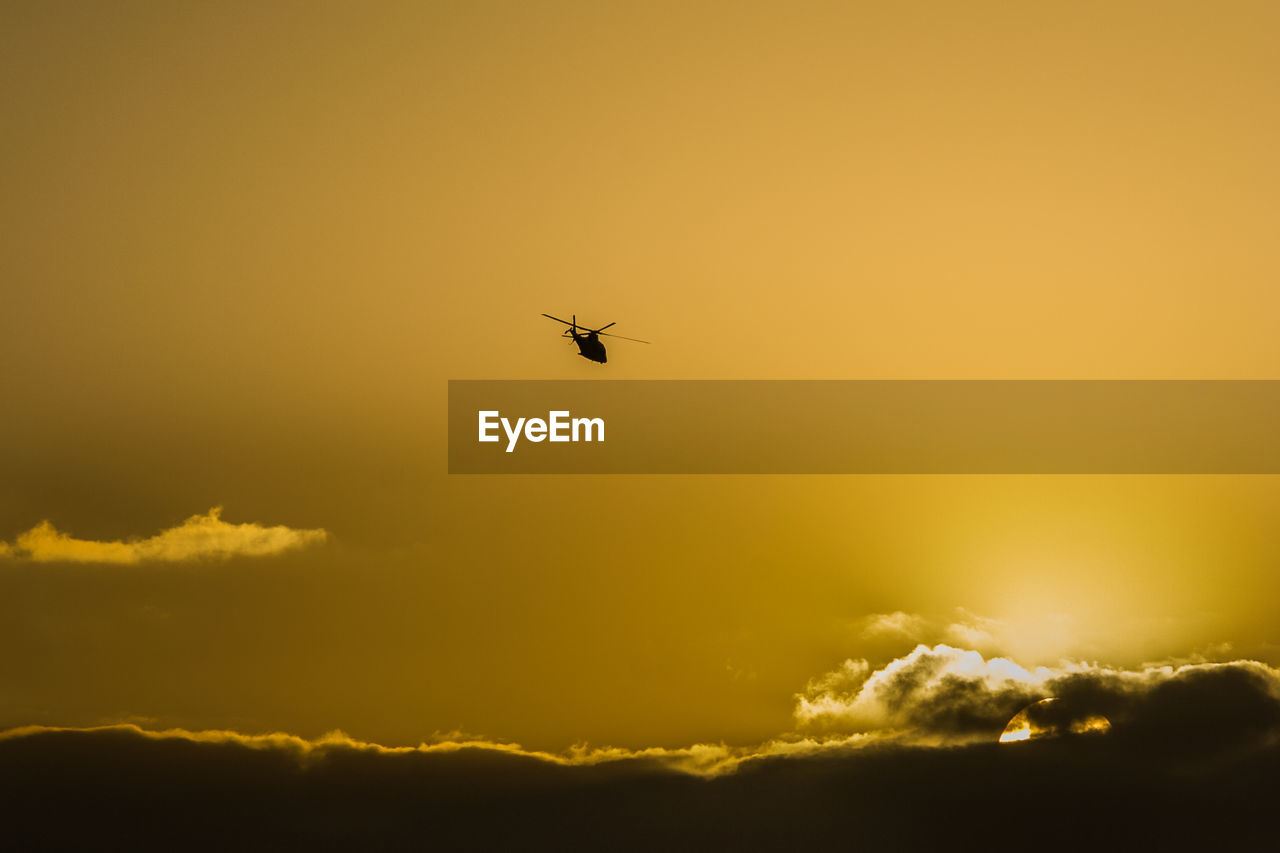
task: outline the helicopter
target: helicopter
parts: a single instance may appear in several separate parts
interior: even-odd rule
[[[576,322],[576,314],[572,315],[572,321],[566,321],[544,313],[543,316],[570,327],[564,331],[563,336],[571,338],[579,349],[579,355],[590,360],[604,365],[607,361],[605,345],[599,340],[599,336],[617,337],[621,339],[646,344],[650,342],[602,331],[617,324],[612,322],[598,329],[591,329],[584,326],[580,328]],[[583,330],[584,334],[579,334],[579,329]]]

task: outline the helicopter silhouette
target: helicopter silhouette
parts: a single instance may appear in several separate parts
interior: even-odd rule
[[[576,322],[576,314],[572,315],[572,321],[566,321],[544,313],[543,316],[570,327],[564,331],[563,336],[571,338],[579,349],[579,355],[590,360],[604,365],[607,361],[605,345],[599,340],[599,336],[617,337],[621,339],[646,344],[650,342],[605,332],[603,330],[611,327],[617,323],[612,322],[598,329],[590,329],[586,327],[579,327]],[[585,334],[579,334],[579,328],[583,330]]]

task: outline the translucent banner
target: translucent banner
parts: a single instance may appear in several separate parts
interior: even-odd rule
[[[1280,381],[607,381],[449,381],[449,472],[455,474],[1231,474],[1280,474]]]

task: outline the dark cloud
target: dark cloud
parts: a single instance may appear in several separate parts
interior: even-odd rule
[[[796,708],[801,730],[751,748],[704,744],[681,749],[578,749],[552,754],[464,737],[416,747],[383,747],[336,733],[313,741],[284,734],[250,735],[229,731],[146,731],[132,724],[84,730],[32,727],[0,732],[0,826],[13,849],[600,849],[979,849],[1046,848],[1221,849],[1268,845],[1275,786],[1280,779],[1280,674],[1259,662],[1202,663],[1124,670],[1077,663],[1028,671],[1010,661],[943,645],[923,646],[877,670],[853,660],[811,683]],[[1019,743],[996,743],[1001,729],[1018,710],[1036,734]],[[1076,724],[1102,717],[1109,723],[1086,732]]]
[[[738,753],[724,747],[640,751],[604,750],[551,755],[499,744],[447,743],[408,749],[383,748],[336,735],[314,742],[283,735],[249,736],[228,732],[148,732],[129,726],[85,730],[32,728],[0,735],[0,806],[6,838],[22,849],[427,849],[997,849],[1051,848],[1215,849],[1265,846],[1275,840],[1271,817],[1280,764],[1280,707],[1273,670],[1244,661],[1143,672],[1083,671],[1050,679],[1060,698],[1045,706],[1108,714],[1116,724],[1106,733],[1002,745],[989,741],[956,746],[924,746],[889,740],[778,741]],[[932,699],[971,702],[976,680],[959,690],[945,678]],[[937,723],[969,730],[969,720]]]
[[[1186,757],[1252,749],[1275,742],[1280,735],[1280,680],[1273,668],[1253,661],[1238,661],[1229,663],[1160,668],[1139,673],[1093,672],[1075,673],[1053,680],[1049,686],[1058,700],[1062,714],[1104,714],[1113,722],[1115,737],[1130,742],[1133,747],[1158,752],[1172,750],[1175,755]]]

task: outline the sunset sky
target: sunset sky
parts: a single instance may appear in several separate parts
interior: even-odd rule
[[[1279,379],[1280,152],[1280,6],[1270,2],[226,3],[3,3],[0,29],[0,729],[113,726],[314,740],[331,731],[388,749],[440,742],[513,743],[558,761],[578,748],[774,750],[805,737],[902,735],[931,743],[956,733],[870,707],[870,688],[916,662],[988,685],[997,657],[1021,669],[966,738],[1088,670],[1153,686],[1162,666],[1225,664],[1256,675],[1279,703],[1280,479],[1266,476],[449,476],[445,470],[448,379]],[[577,357],[542,311],[654,342],[612,342],[606,367]]]

